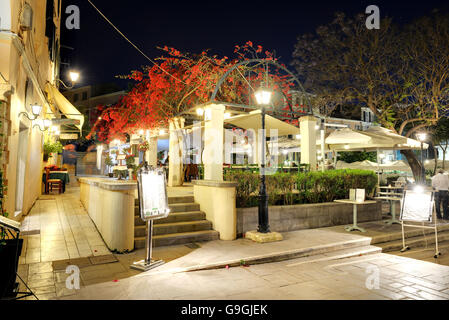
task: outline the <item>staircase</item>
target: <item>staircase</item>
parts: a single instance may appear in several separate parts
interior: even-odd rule
[[[193,196],[180,196],[178,197],[169,197],[168,201],[170,209],[170,213],[167,218],[159,219],[153,221],[153,246],[156,247],[171,245],[184,244],[202,241],[207,241],[219,239],[219,233],[212,229],[212,223],[205,219],[205,213],[201,211],[198,204],[194,202]],[[134,243],[135,249],[145,248],[145,244],[147,231],[147,225],[140,217],[138,202],[138,198],[135,201],[135,218],[134,222],[135,234],[135,238]]]
[[[435,235],[433,229],[422,229],[405,227],[406,233],[406,245],[411,248],[424,248],[422,247],[434,248],[435,244]],[[386,253],[391,252],[399,251],[403,248],[402,239],[402,233],[400,232],[386,234],[372,237],[371,244],[382,248],[382,252]],[[439,246],[443,246],[449,244],[449,224],[443,224],[438,227],[438,240]]]

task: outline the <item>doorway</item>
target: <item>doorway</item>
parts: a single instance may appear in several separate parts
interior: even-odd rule
[[[22,212],[23,206],[24,191],[27,156],[29,135],[29,128],[21,122],[19,129],[19,137],[17,155],[16,185],[15,210],[15,216],[19,215]]]

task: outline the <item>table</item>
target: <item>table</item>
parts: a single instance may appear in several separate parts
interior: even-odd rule
[[[400,221],[396,219],[396,207],[394,203],[394,201],[401,201],[403,193],[401,192],[396,192],[394,191],[399,190],[403,191],[404,187],[382,186],[377,187],[379,190],[383,189],[388,191],[384,192],[379,191],[376,193],[380,196],[375,197],[375,199],[384,200],[385,200],[389,201],[390,205],[390,212],[392,216],[392,218],[391,219],[386,221],[387,224],[400,224]]]
[[[65,191],[65,185],[70,182],[68,171],[50,171],[49,174],[49,179],[60,179],[62,182],[62,188],[63,194]],[[44,171],[42,178],[42,181],[45,185],[46,179],[46,174]],[[48,193],[47,186],[45,186],[45,193]]]
[[[375,197],[375,199],[381,200],[385,200],[389,201],[390,205],[390,210],[392,217],[392,218],[384,222],[391,225],[392,224],[401,224],[399,220],[396,219],[396,207],[394,203],[394,201],[402,201],[402,198],[396,197],[383,196],[379,197]]]
[[[358,231],[362,232],[366,232],[366,230],[362,228],[357,226],[357,205],[369,204],[376,203],[376,201],[372,200],[366,200],[362,202],[360,202],[353,200],[346,199],[342,199],[340,200],[334,200],[334,202],[343,203],[353,204],[353,225],[351,226],[347,226],[346,225],[345,230],[349,232],[357,230]]]

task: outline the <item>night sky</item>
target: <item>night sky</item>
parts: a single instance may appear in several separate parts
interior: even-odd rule
[[[300,1],[210,1],[206,2],[190,1],[177,2],[166,0],[129,0],[125,1],[91,0],[95,5],[127,36],[151,58],[155,58],[163,53],[156,46],[172,46],[182,51],[199,52],[209,48],[212,53],[233,57],[234,46],[243,44],[249,40],[269,50],[275,50],[282,63],[289,65],[297,35],[313,32],[317,27],[332,21],[335,12],[339,11],[351,15],[364,12],[366,7],[371,4],[379,5],[381,17],[388,15],[401,24],[428,13],[435,8],[447,8],[447,0],[405,1],[401,0],[387,1],[322,1],[318,0]],[[129,71],[150,63],[116,32],[90,5],[86,0],[62,0],[62,29],[61,44],[75,48],[72,50],[61,48],[61,54],[63,61],[69,60],[72,68],[79,70],[81,74],[80,85],[115,82],[125,87],[126,81],[114,79],[116,75],[129,73]],[[65,25],[65,7],[71,4],[79,5],[81,16],[80,30],[66,30]],[[67,71],[63,66],[61,79]]]

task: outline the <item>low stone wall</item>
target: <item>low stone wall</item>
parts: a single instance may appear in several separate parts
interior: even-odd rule
[[[269,223],[271,231],[284,232],[298,230],[349,224],[353,223],[353,205],[341,203],[329,202],[330,203],[309,204],[285,206],[269,206]],[[252,207],[250,208],[237,208],[237,236],[241,237],[246,231],[257,230],[258,222],[258,207]],[[381,200],[373,204],[358,205],[358,209],[357,222],[375,221],[382,219]]]

